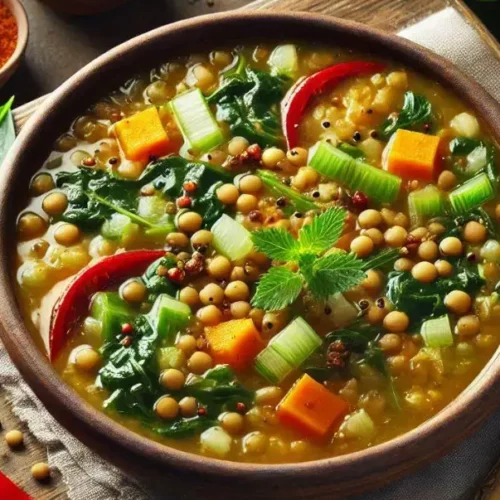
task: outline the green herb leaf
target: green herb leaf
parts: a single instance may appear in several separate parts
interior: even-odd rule
[[[332,247],[334,243],[338,240],[342,233],[343,228],[346,215],[346,210],[341,208],[334,207],[313,218],[312,223],[305,226],[299,231],[299,237],[300,251],[306,253],[320,254],[326,250]]]
[[[260,280],[255,294],[252,300],[252,305],[259,308],[269,311],[275,311],[280,310],[293,303],[297,298],[302,290],[303,282],[301,275],[290,270],[284,267],[273,267]]]
[[[402,109],[396,117],[391,116],[382,124],[380,132],[383,137],[387,139],[397,130],[401,128],[406,129],[427,121],[431,119],[432,115],[432,105],[424,96],[418,95],[410,91],[407,91],[404,96],[404,101]]]
[[[314,296],[319,297],[326,297],[339,292],[343,292],[357,285],[365,276],[363,269],[364,262],[351,253],[347,254],[342,252],[337,252],[326,256],[322,257],[314,261],[312,269],[312,276],[307,280],[309,289]]]
[[[0,125],[4,119],[11,109],[15,98],[15,96],[12,96],[4,105],[0,106]]]
[[[272,228],[270,229],[256,231],[252,233],[252,239],[257,250],[264,253],[269,257],[281,261],[291,261],[296,260],[298,248],[299,248],[298,242],[294,239],[288,231],[281,229]]]

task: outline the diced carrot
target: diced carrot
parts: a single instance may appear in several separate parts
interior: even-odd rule
[[[160,119],[158,111],[154,106],[129,117],[123,119],[115,124],[115,128],[116,134],[121,147],[126,157],[131,160],[135,161],[147,159],[151,155],[158,156],[162,156],[168,153],[170,148],[170,144],[169,139]]]
[[[440,137],[402,129],[398,129],[395,133],[387,147],[387,152],[385,156],[384,169],[395,175],[407,179],[428,181],[432,181],[438,158],[438,149],[440,141]]]
[[[236,319],[225,322],[213,327],[207,327],[205,330],[205,336],[208,341],[210,352],[216,363],[227,364],[236,370],[243,370],[249,367],[257,354],[261,351],[264,345],[259,333],[251,319]]]
[[[280,422],[307,436],[319,438],[325,437],[333,428],[334,424],[340,420],[348,411],[349,407],[348,403],[338,396],[331,392],[306,373],[289,391],[279,405],[277,411],[277,415]]]

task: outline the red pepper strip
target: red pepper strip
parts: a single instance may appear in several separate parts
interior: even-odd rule
[[[323,92],[328,87],[332,87],[345,78],[353,77],[365,74],[371,74],[383,71],[387,67],[384,64],[372,62],[352,61],[331,66],[299,81],[290,89],[281,104],[282,120],[283,132],[287,141],[288,149],[298,146],[298,129],[305,110],[310,100],[313,96]]]
[[[8,500],[32,500],[32,498],[11,481],[7,476],[0,472],[0,498]]]
[[[108,287],[112,282],[142,274],[151,263],[165,255],[165,251],[159,250],[141,250],[121,253],[101,259],[96,263],[83,269],[72,281],[53,309],[51,318],[50,339],[50,358],[52,362],[56,359],[76,322],[87,313],[92,295],[98,291]]]

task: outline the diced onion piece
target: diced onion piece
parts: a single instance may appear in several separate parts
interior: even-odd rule
[[[353,303],[347,300],[342,293],[337,293],[330,296],[327,301],[325,307],[329,307],[331,310],[329,317],[336,328],[342,328],[353,322],[357,317],[359,313],[359,308]]]
[[[450,122],[450,126],[457,135],[466,137],[471,138],[477,137],[480,133],[480,127],[477,119],[472,115],[466,112],[462,112],[454,117]]]
[[[222,457],[228,454],[231,449],[232,439],[230,435],[219,426],[215,426],[207,429],[200,436],[200,443],[203,452],[216,455],[217,456]]]
[[[453,336],[448,315],[445,315],[438,318],[429,319],[422,324],[420,333],[427,347],[445,347],[453,345]]]
[[[497,240],[491,239],[485,242],[481,250],[480,254],[483,259],[489,262],[500,262],[500,244]]]
[[[297,51],[296,46],[292,44],[287,44],[285,45],[280,45],[274,49],[269,58],[268,63],[272,69],[272,74],[280,75],[280,74],[295,78],[297,75],[299,67]]]
[[[376,428],[374,423],[370,416],[363,408],[347,416],[345,420],[338,431],[348,438],[354,438],[366,440],[370,440],[376,433]]]

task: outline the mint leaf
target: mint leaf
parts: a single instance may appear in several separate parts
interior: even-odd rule
[[[252,306],[263,309],[267,311],[275,311],[280,310],[293,303],[297,298],[302,290],[303,282],[302,277],[298,274],[284,267],[272,267],[259,281],[256,292],[252,300]]]
[[[299,246],[297,242],[287,230],[272,228],[270,229],[256,231],[252,233],[252,239],[257,250],[264,253],[272,259],[280,261],[292,261],[297,259],[297,251]]]
[[[364,269],[364,262],[351,253],[337,252],[318,259],[312,264],[312,269],[307,273],[306,278],[310,292],[317,297],[327,297],[332,294],[345,291],[359,284],[365,276]]]
[[[343,231],[345,218],[347,213],[345,209],[335,207],[328,210],[314,218],[311,224],[304,226],[299,233],[300,252],[307,253],[319,254],[332,247],[340,237]]]

